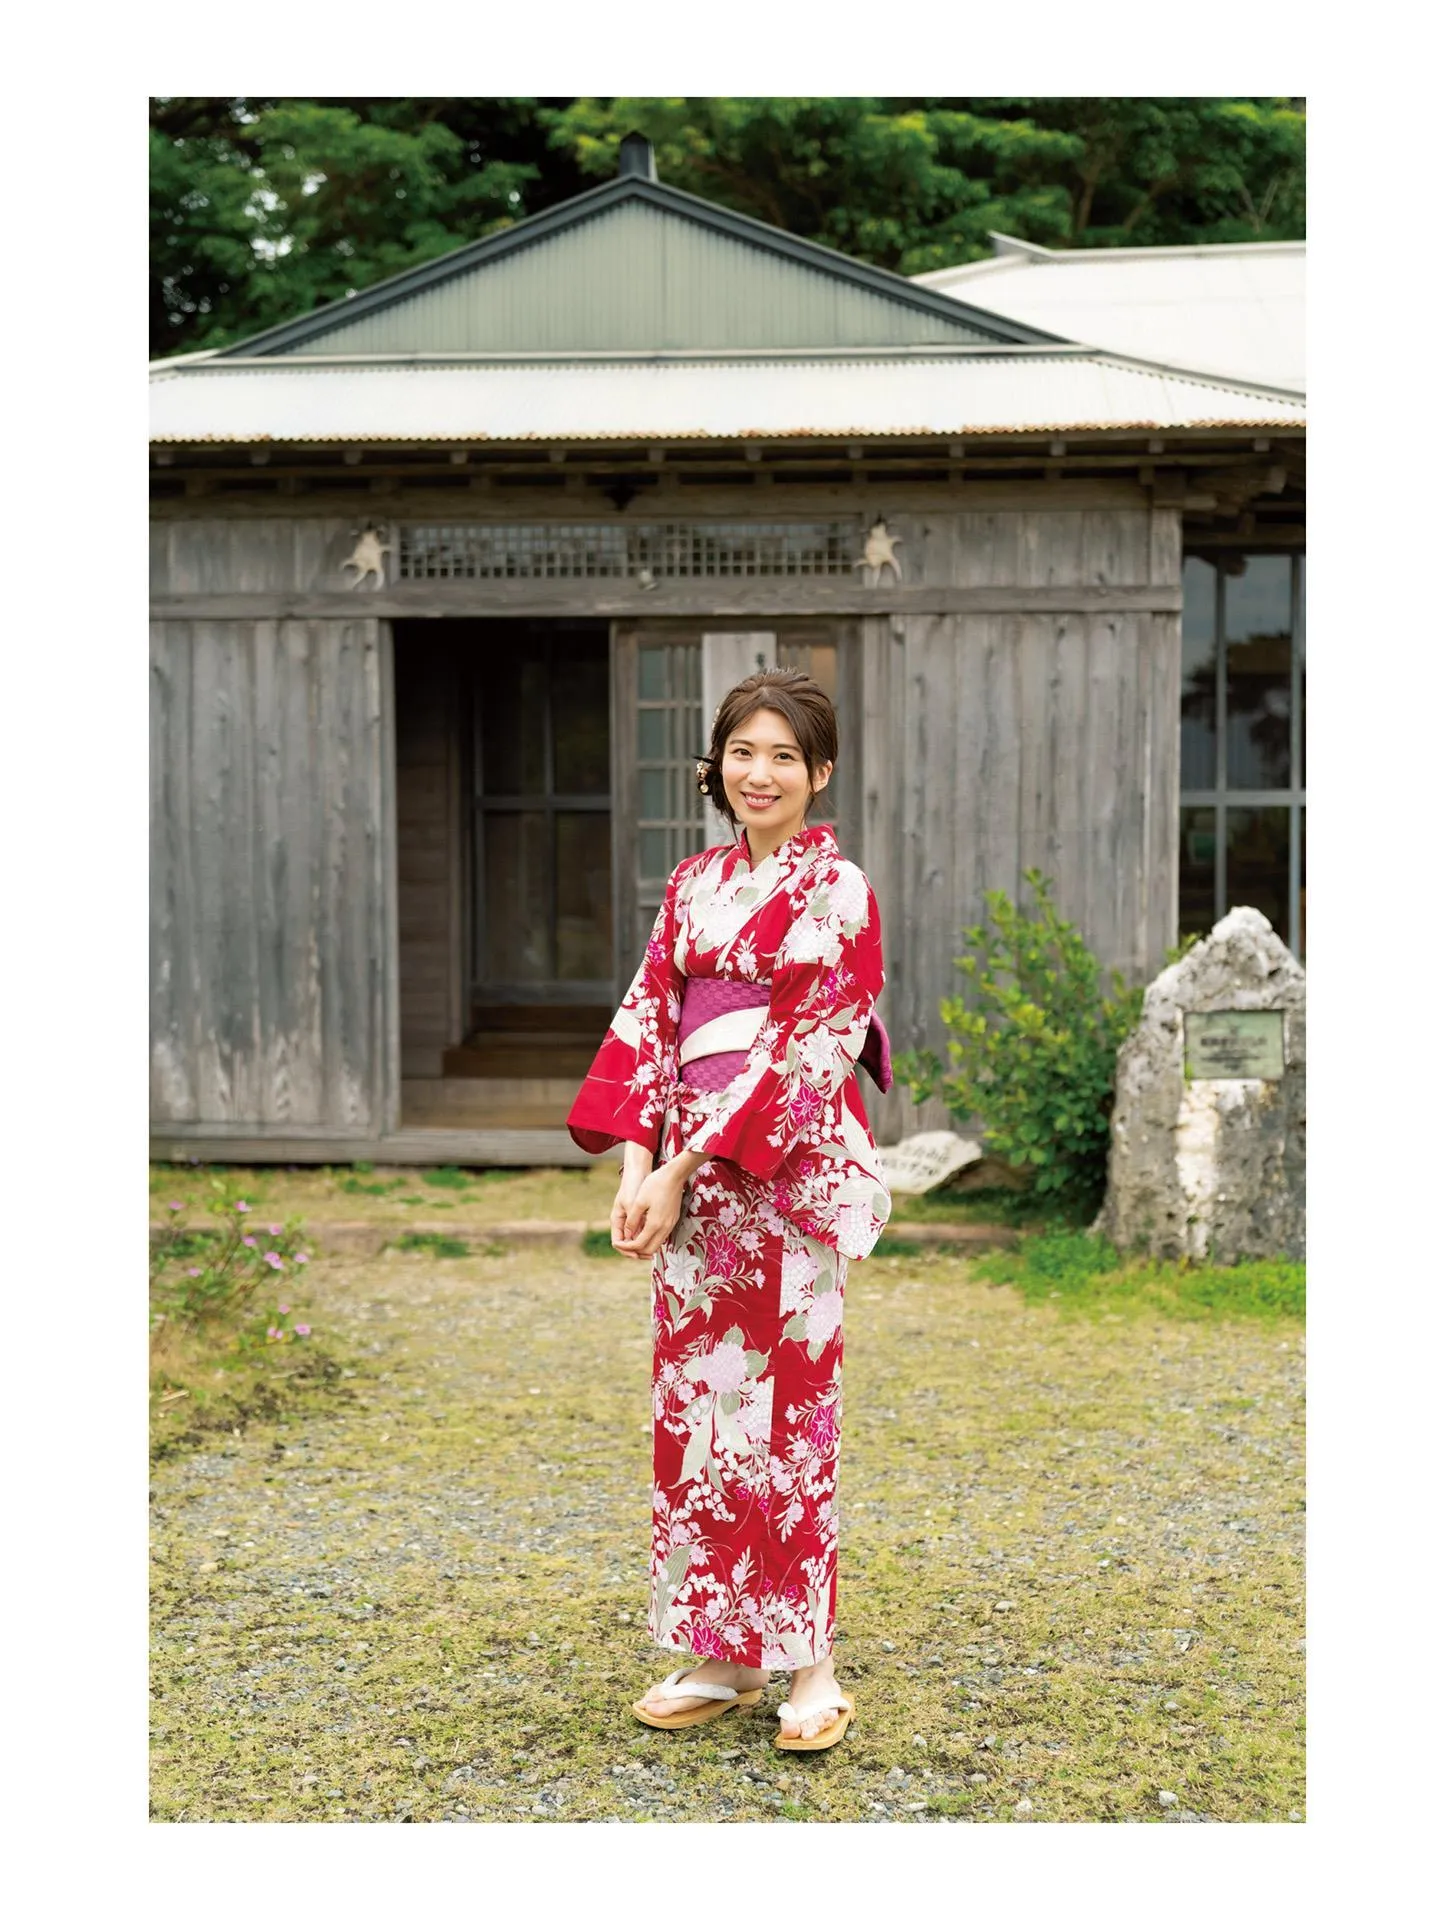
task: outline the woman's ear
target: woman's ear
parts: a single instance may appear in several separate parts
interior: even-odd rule
[[[833,770],[833,762],[827,760],[815,769],[812,776],[812,790],[816,793],[821,792],[826,786]]]

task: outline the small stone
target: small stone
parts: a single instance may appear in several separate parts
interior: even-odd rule
[[[968,1783],[972,1786],[984,1786],[989,1784],[988,1776],[981,1772],[974,1772],[969,1777]]]
[[[922,1735],[917,1733],[912,1736],[912,1744],[921,1748],[927,1748],[928,1744],[926,1738]]]
[[[345,1670],[347,1663],[345,1658],[339,1658],[335,1663],[336,1670]]]
[[[1007,1612],[1013,1609],[1014,1603],[1008,1600],[1002,1600],[995,1603],[994,1611],[999,1612]]]
[[[924,1801],[916,1801],[905,1804],[903,1811],[907,1813],[912,1813],[927,1810],[928,1802]]]
[[[907,1777],[904,1769],[896,1765],[890,1768],[886,1777],[891,1781],[902,1780]]]
[[[983,1749],[992,1749],[997,1745],[998,1737],[996,1734],[992,1733],[985,1736],[980,1744]]]
[[[623,1610],[619,1610],[616,1615],[616,1618],[619,1623],[629,1623],[631,1618],[630,1612]]]
[[[199,1572],[204,1575],[213,1574],[219,1570],[219,1562],[210,1560],[202,1563],[199,1568]]]
[[[1029,1815],[1033,1810],[1033,1802],[1028,1798],[1023,1798],[1016,1803],[1015,1812],[1019,1816]]]
[[[897,1650],[895,1644],[886,1640],[881,1642],[882,1650],[886,1652],[893,1652]]]
[[[1164,1789],[1158,1791],[1158,1802],[1164,1807],[1172,1807],[1179,1804],[1177,1793]]]

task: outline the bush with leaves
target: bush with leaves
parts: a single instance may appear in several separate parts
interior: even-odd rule
[[[1104,1192],[1118,1048],[1139,1019],[1143,993],[1112,972],[1110,993],[1103,990],[1101,964],[1073,925],[1053,911],[1048,880],[1035,868],[1024,874],[1035,900],[1035,913],[1022,913],[1004,891],[987,892],[988,924],[964,929],[967,951],[953,962],[972,982],[971,998],[956,994],[940,1001],[940,1014],[948,1033],[945,1060],[922,1048],[894,1062],[917,1104],[938,1095],[956,1120],[976,1124],[986,1149],[1030,1174],[1031,1191],[1074,1215],[1090,1217]]]

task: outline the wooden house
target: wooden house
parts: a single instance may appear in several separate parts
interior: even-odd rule
[[[804,666],[835,694],[844,738],[828,816],[873,881],[883,909],[889,982],[882,1006],[897,1047],[933,1042],[962,926],[979,916],[984,892],[1040,866],[1106,965],[1146,980],[1180,931],[1247,897],[1301,939],[1303,397],[1297,387],[1128,352],[1023,318],[994,274],[932,285],[869,267],[658,183],[646,142],[628,139],[618,178],[506,230],[225,350],[161,361],[152,370],[153,1153],[219,1160],[574,1163],[564,1107],[633,969],[669,868],[725,832],[704,816],[691,771],[722,690],[760,662]],[[895,1139],[909,1111],[899,1091],[870,1099],[883,1138]]]

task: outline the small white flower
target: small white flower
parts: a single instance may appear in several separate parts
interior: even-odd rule
[[[827,1027],[819,1026],[810,1031],[799,1043],[799,1054],[811,1074],[820,1076],[827,1075],[841,1056],[841,1047],[838,1038]]]
[[[834,1288],[814,1297],[809,1306],[807,1316],[807,1332],[809,1341],[816,1344],[828,1340],[841,1325],[843,1317],[843,1296]]]
[[[714,1393],[729,1393],[737,1391],[746,1377],[746,1357],[742,1344],[722,1341],[701,1362],[702,1379],[705,1385]]]
[[[837,1215],[837,1236],[839,1248],[849,1259],[865,1258],[872,1250],[876,1238],[873,1211],[866,1202],[839,1207]]]

